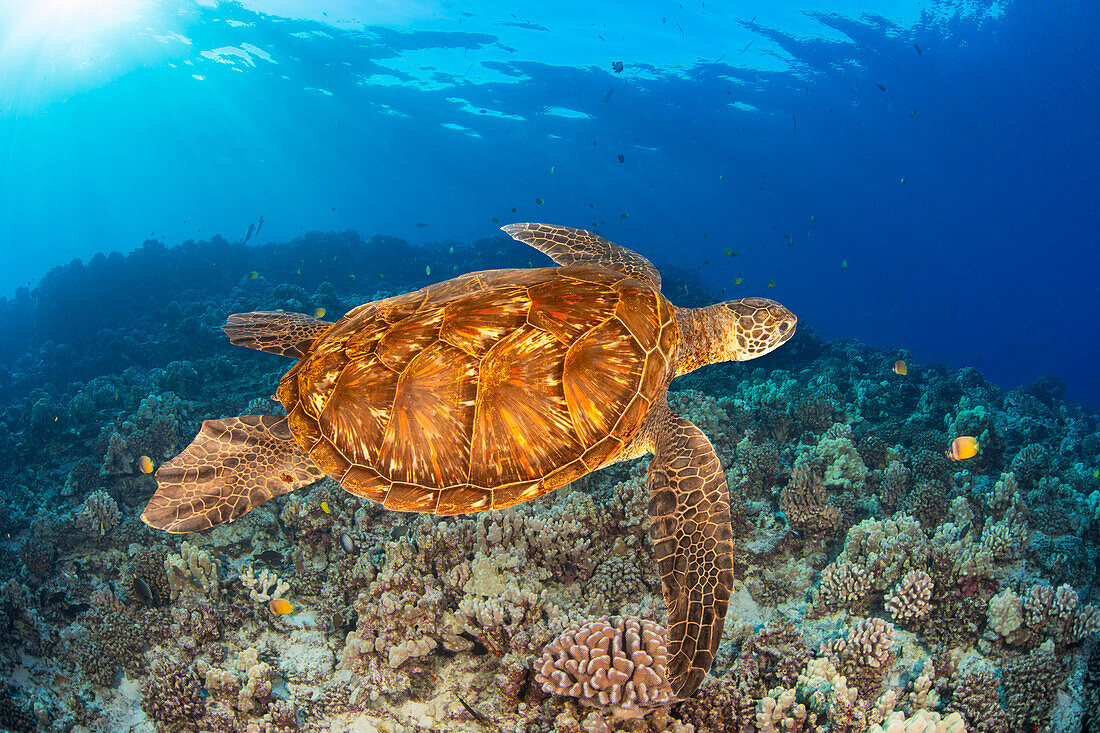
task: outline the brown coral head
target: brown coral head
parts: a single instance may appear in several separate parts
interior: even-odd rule
[[[553,642],[545,648],[543,656],[536,664],[536,679],[547,693],[580,698],[582,702],[594,705],[611,706],[620,710],[635,710],[672,704],[677,699],[667,678],[667,634],[661,626],[649,620],[630,616],[612,616],[568,628]]]

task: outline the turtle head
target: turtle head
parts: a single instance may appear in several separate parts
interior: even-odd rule
[[[762,356],[774,350],[790,339],[796,330],[797,317],[781,304],[764,298],[751,297],[694,309],[679,309],[678,318],[683,338],[678,356],[676,374],[682,375],[708,364],[725,361],[745,361]]]
[[[797,317],[781,304],[765,298],[752,297],[721,303],[717,307],[724,308],[729,315],[721,320],[727,321],[726,334],[728,345],[727,361],[745,361],[762,356],[774,350],[791,338],[796,330]]]

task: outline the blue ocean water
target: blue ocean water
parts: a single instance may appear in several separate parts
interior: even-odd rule
[[[1100,194],[1097,65],[1090,39],[1100,20],[1096,4],[1079,2],[786,3],[550,4],[365,3],[76,1],[56,0],[28,7],[12,2],[0,9],[0,134],[4,187],[0,202],[4,259],[0,294],[35,284],[49,268],[100,252],[129,251],[151,237],[169,246],[218,234],[234,242],[263,214],[260,241],[280,242],[314,229],[391,235],[420,243],[492,237],[499,223],[529,219],[592,228],[665,264],[696,271],[708,289],[775,296],[824,336],[910,350],[913,360],[975,367],[1007,388],[1051,372],[1066,381],[1070,398],[1097,403],[1097,206]]]

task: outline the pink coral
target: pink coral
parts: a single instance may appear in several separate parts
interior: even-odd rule
[[[652,621],[635,617],[613,616],[568,628],[546,648],[541,660],[536,663],[536,679],[546,692],[580,698],[584,701],[610,705],[629,710],[671,704],[676,699],[666,676],[667,653],[664,629]]]

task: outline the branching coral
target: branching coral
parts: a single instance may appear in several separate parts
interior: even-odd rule
[[[1064,675],[1061,666],[1055,656],[1054,643],[1048,640],[1026,656],[1007,665],[1003,672],[1003,683],[1005,694],[1005,706],[1013,730],[1041,730],[1048,724],[1056,692]]]
[[[165,569],[170,589],[171,598],[175,600],[184,588],[197,588],[211,597],[217,597],[220,592],[219,578],[220,562],[212,558],[210,554],[184,541],[181,546],[179,554],[169,554],[165,561]]]
[[[901,461],[892,460],[883,471],[882,479],[879,486],[879,500],[886,509],[891,512],[897,507],[899,503],[905,496],[908,490],[909,470]]]
[[[810,465],[803,464],[795,468],[787,486],[782,490],[780,504],[792,527],[803,529],[812,533],[832,534],[840,530],[841,514],[837,508],[827,503],[827,493],[821,478]]]
[[[251,565],[247,565],[241,571],[240,580],[243,586],[248,590],[250,598],[254,601],[265,603],[273,599],[282,598],[289,589],[289,583],[282,579],[275,573],[268,569],[263,569],[257,574]]]
[[[104,456],[103,471],[107,474],[131,474],[137,472],[139,456],[146,455],[158,460],[170,454],[177,446],[179,442],[182,403],[175,394],[168,392],[158,396],[151,395],[142,401],[136,412],[120,424],[112,424],[106,427],[101,434],[97,447]]]
[[[1100,633],[1100,609],[1093,605],[1081,605],[1076,592],[1066,584],[1056,589],[1044,584],[1034,584],[1022,598],[1009,587],[989,601],[988,617],[990,628],[1010,644],[1020,646],[1032,646],[1045,638],[1063,646],[1077,643],[1086,637]]]
[[[612,707],[619,717],[637,717],[646,708],[671,704],[676,699],[666,676],[667,654],[664,629],[651,621],[632,617],[610,617],[569,628],[547,647],[541,659],[536,664],[536,679],[548,693],[576,697],[586,703]]]
[[[876,724],[869,729],[869,733],[966,733],[967,728],[964,721],[958,713],[952,713],[943,718],[939,714],[919,711],[909,717],[900,712],[891,713],[882,724]]]
[[[1007,733],[1009,729],[1009,717],[1000,703],[1000,680],[989,670],[972,670],[960,676],[955,686],[950,709],[962,713],[970,724],[970,729],[979,733]]]
[[[886,520],[867,519],[849,529],[844,549],[835,562],[839,564],[847,562],[862,566],[873,576],[873,587],[881,591],[895,584],[908,570],[925,568],[929,557],[930,544],[919,522],[907,515],[899,513]]]
[[[845,679],[828,660],[814,659],[808,663],[794,688],[785,690],[778,688],[757,703],[756,722],[757,730],[761,733],[778,733],[782,731],[816,730],[818,726],[846,717],[857,700],[857,691],[848,689]]]
[[[150,676],[143,686],[141,708],[148,716],[169,728],[185,729],[194,725],[204,715],[204,707],[201,697],[201,679],[191,667],[165,659],[154,667]]]
[[[776,445],[769,441],[759,441],[754,433],[750,430],[736,446],[736,461],[731,470],[733,478],[729,483],[731,487],[737,486],[750,498],[770,495],[770,491],[779,469],[779,454]]]
[[[893,625],[878,618],[861,619],[852,626],[845,637],[826,641],[819,652],[824,656],[828,656],[845,675],[850,685],[856,688],[869,699],[873,699],[884,677],[894,662],[895,654],[893,650],[895,630]]]
[[[927,616],[931,609],[930,602],[933,594],[934,586],[931,576],[920,570],[913,570],[906,574],[894,587],[885,600],[885,608],[897,622],[914,620],[918,621]]]
[[[815,598],[814,615],[819,616],[842,610],[855,614],[861,614],[867,607],[874,584],[873,574],[867,568],[848,562],[830,564],[822,572],[822,579]]]
[[[635,554],[628,549],[620,538],[611,553],[596,569],[586,585],[586,596],[590,599],[593,613],[601,613],[616,612],[622,603],[641,597],[648,589],[636,561]]]
[[[86,533],[94,540],[100,540],[117,527],[120,521],[120,514],[118,506],[114,499],[105,491],[99,489],[88,495],[76,514],[76,526]]]

